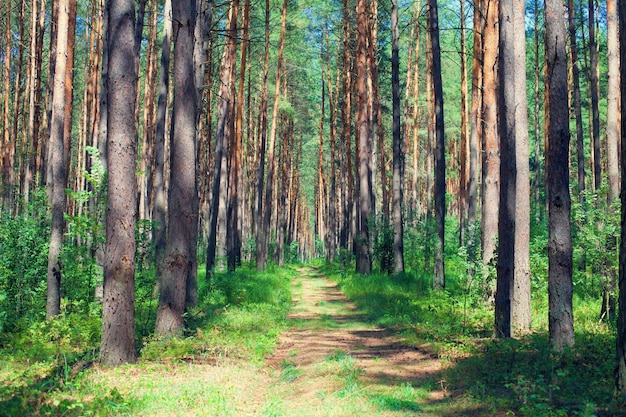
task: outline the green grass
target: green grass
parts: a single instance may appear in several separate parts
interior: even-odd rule
[[[264,358],[273,351],[279,334],[287,325],[287,314],[291,307],[291,282],[296,273],[293,268],[270,268],[262,274],[250,268],[242,268],[234,273],[218,274],[209,281],[199,274],[200,304],[186,314],[186,330],[183,337],[164,339],[153,336],[142,336],[147,328],[154,329],[154,314],[147,313],[150,308],[156,308],[156,301],[152,299],[140,300],[136,309],[145,314],[138,314],[139,364],[112,370],[101,370],[97,364],[101,322],[98,308],[87,314],[65,314],[53,320],[33,324],[11,338],[10,344],[0,348],[0,416],[126,416],[182,415],[189,413],[196,415],[233,416],[246,407],[241,401],[242,396],[253,397],[254,387],[263,386],[259,369]]]
[[[576,346],[559,355],[550,348],[547,331],[547,294],[534,294],[533,333],[515,340],[492,340],[493,310],[487,307],[482,299],[465,292],[453,273],[448,276],[448,290],[439,292],[430,290],[421,277],[404,274],[399,277],[377,274],[364,276],[347,273],[336,266],[324,266],[324,270],[367,315],[372,322],[396,330],[405,336],[406,342],[427,348],[447,360],[448,365],[438,378],[445,382],[447,390],[456,393],[457,400],[468,402],[464,409],[480,407],[473,412],[482,415],[507,411],[522,416],[607,415],[618,411],[613,396],[613,382],[615,334],[614,329],[598,319],[600,308],[598,300],[578,295],[574,296]],[[424,400],[415,402],[418,395],[400,395],[393,391],[372,396],[372,401],[381,409],[415,411],[421,406],[423,412],[435,410],[442,405],[428,404]],[[442,402],[454,404],[455,399]]]

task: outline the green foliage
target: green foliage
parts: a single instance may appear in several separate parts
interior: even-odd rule
[[[52,319],[34,322],[25,329],[14,335],[8,345],[8,351],[13,352],[12,356],[38,362],[44,362],[65,355],[79,355],[85,352],[94,351],[99,347],[101,331],[101,309],[94,305],[91,310],[87,312],[81,311],[77,313],[63,313],[59,316]]]
[[[603,188],[599,193],[584,192],[584,201],[572,202],[572,220],[575,225],[573,229],[574,249],[574,265],[579,267],[574,269],[574,282],[577,294],[582,297],[601,298],[604,291],[615,292],[618,261],[618,247],[620,232],[619,220],[620,206],[618,199],[609,207],[606,201],[606,181],[603,181]]]
[[[117,389],[104,387],[98,384],[89,383],[82,378],[82,371],[91,364],[90,358],[63,357],[59,364],[41,364],[29,367],[25,369],[17,375],[11,376],[7,383],[0,386],[0,416],[5,417],[42,416],[63,416],[78,417],[87,416],[102,417],[114,415],[121,416],[128,415],[132,408],[128,399],[123,397]],[[6,363],[2,365],[15,366],[15,363]]]
[[[374,274],[367,276],[354,275],[328,268],[329,275],[338,281],[344,293],[369,315],[370,319],[381,325],[412,333],[414,337],[429,341],[442,342],[452,334],[483,335],[490,330],[490,322],[486,320],[490,312],[480,305],[485,305],[479,300],[469,300],[464,317],[463,310],[464,297],[462,292],[436,291],[431,290],[432,284],[430,276],[417,276],[408,273],[395,275]],[[450,287],[459,289],[457,283]]]
[[[45,313],[45,305],[49,227],[49,223],[46,216],[46,195],[43,189],[34,194],[32,201],[19,216],[14,217],[4,213],[0,215],[0,346],[7,342],[6,338],[13,332],[27,327],[30,322],[41,319]]]
[[[199,306],[191,309],[187,314],[186,319],[188,330],[187,336],[181,339],[164,339],[149,337],[145,339],[141,354],[144,359],[155,360],[180,358],[209,359],[216,356],[241,357],[256,361],[262,359],[274,348],[278,334],[286,326],[286,316],[291,304],[291,279],[295,271],[289,269],[269,267],[264,273],[259,273],[255,269],[241,268],[235,272],[217,274],[208,283],[204,280],[198,280],[201,284]]]
[[[598,299],[590,297],[583,291],[574,295],[577,334],[575,348],[558,355],[551,350],[547,331],[547,255],[545,234],[536,233],[531,242],[531,254],[537,262],[530,262],[533,268],[534,310],[533,324],[536,332],[517,340],[503,340],[485,339],[492,335],[493,309],[484,303],[482,288],[472,276],[482,273],[477,248],[471,245],[474,254],[469,255],[467,247],[458,248],[456,253],[446,253],[446,291],[434,291],[430,289],[430,277],[409,273],[396,276],[377,274],[362,276],[349,273],[336,265],[322,266],[330,277],[339,282],[342,289],[377,324],[393,329],[404,335],[408,343],[420,343],[451,363],[439,377],[449,389],[466,393],[489,414],[509,413],[522,416],[611,415],[613,408],[613,388],[614,350],[606,347],[614,346],[614,335],[606,324],[598,323]],[[384,410],[397,409],[416,411],[417,403],[409,397],[396,398],[385,394],[372,397],[372,401]]]
[[[381,219],[374,223],[373,232],[374,239],[373,250],[374,259],[378,265],[381,273],[393,273],[393,262],[394,258],[393,247],[394,232],[392,226],[381,218]]]
[[[527,416],[593,415],[612,403],[613,387],[612,381],[613,361],[613,353],[605,347],[614,345],[614,337],[606,334],[577,335],[575,348],[559,355],[552,352],[547,334],[534,334],[518,340],[511,339],[486,341],[473,347],[471,355],[457,359],[446,373],[448,381],[454,386],[466,390],[480,401],[496,404],[503,409],[515,410],[516,415]],[[602,411],[608,413],[608,408]]]

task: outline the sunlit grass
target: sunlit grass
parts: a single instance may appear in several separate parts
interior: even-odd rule
[[[97,367],[97,348],[99,319],[96,315],[82,326],[78,325],[74,316],[66,316],[34,326],[23,335],[16,335],[13,350],[0,350],[0,416],[56,415],[71,416],[168,416],[177,415],[238,416],[260,407],[267,375],[260,371],[264,359],[275,347],[278,335],[287,325],[286,316],[291,307],[291,282],[296,273],[294,269],[269,267],[265,274],[244,268],[233,274],[220,274],[208,281],[199,273],[200,304],[186,314],[187,329],[181,338],[145,337],[140,345],[139,364],[108,370]],[[144,315],[137,318],[145,328],[153,328],[154,317]]]
[[[336,267],[325,267],[329,274],[358,306],[365,311],[373,322],[400,332],[408,343],[420,346],[437,354],[447,365],[441,377],[448,389],[457,393],[457,398],[448,398],[438,404],[432,403],[424,396],[413,404],[391,391],[378,392],[372,399],[380,409],[419,409],[422,415],[436,415],[441,404],[447,404],[451,409],[480,407],[474,412],[481,416],[508,410],[520,415],[590,415],[613,403],[614,329],[600,318],[599,300],[575,294],[574,303],[576,347],[560,355],[552,351],[547,335],[548,313],[547,293],[533,292],[533,333],[516,340],[492,340],[493,310],[480,296],[479,292],[465,289],[454,275],[448,276],[447,290],[438,292],[423,286],[423,277],[412,277],[409,273],[397,277],[380,274],[365,276],[348,273]]]

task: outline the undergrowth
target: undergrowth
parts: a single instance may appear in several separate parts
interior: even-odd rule
[[[615,415],[621,413],[613,399],[613,381],[615,334],[611,326],[598,320],[599,301],[577,294],[574,298],[577,335],[575,347],[561,354],[555,353],[550,346],[547,331],[547,295],[534,294],[533,311],[534,332],[518,339],[500,340],[492,338],[493,310],[479,297],[467,293],[455,272],[454,260],[447,271],[447,288],[444,292],[431,290],[428,276],[406,273],[397,275],[375,274],[364,276],[348,272],[338,265],[319,266],[331,278],[338,282],[345,294],[367,313],[372,322],[399,332],[405,337],[406,343],[416,344],[436,354],[448,364],[438,378],[446,383],[446,390],[459,398],[469,398],[481,407],[486,414],[504,412],[525,416]]]
[[[97,364],[101,328],[100,307],[96,304],[90,304],[90,308],[79,313],[65,311],[62,315],[52,320],[35,321],[8,339],[0,349],[0,416],[115,416],[135,415],[134,410],[142,407],[141,398],[136,398],[105,383],[96,383],[88,376],[92,369],[99,369]],[[154,315],[139,314],[157,304],[153,299],[140,299],[137,306],[139,368],[155,363],[212,363],[223,358],[240,359],[258,364],[274,349],[278,334],[286,325],[286,316],[291,304],[291,280],[295,273],[294,269],[269,267],[263,274],[245,266],[234,273],[217,274],[208,281],[200,272],[199,305],[186,312],[186,330],[183,337],[166,339],[143,335],[147,328],[154,328]]]

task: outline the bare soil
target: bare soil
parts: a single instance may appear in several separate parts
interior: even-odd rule
[[[373,413],[377,415],[426,415],[420,412],[409,412],[419,407],[408,404],[396,406],[397,410],[384,411],[372,404],[371,396],[383,396],[392,393],[403,385],[413,387],[428,386],[421,401],[431,404],[444,401],[447,396],[445,381],[441,380],[442,361],[426,350],[405,344],[399,337],[389,330],[373,326],[367,322],[367,318],[348,300],[335,283],[320,274],[315,269],[308,268],[300,270],[302,275],[295,284],[294,309],[289,318],[293,325],[281,335],[276,351],[266,361],[274,382],[265,396],[280,398],[283,413],[295,412],[299,415],[363,415],[360,413]],[[337,392],[345,387],[341,372],[333,372],[328,365],[334,357],[349,357],[357,375],[362,402],[354,401],[342,409]],[[324,404],[330,395],[332,405],[340,407],[335,413]]]

